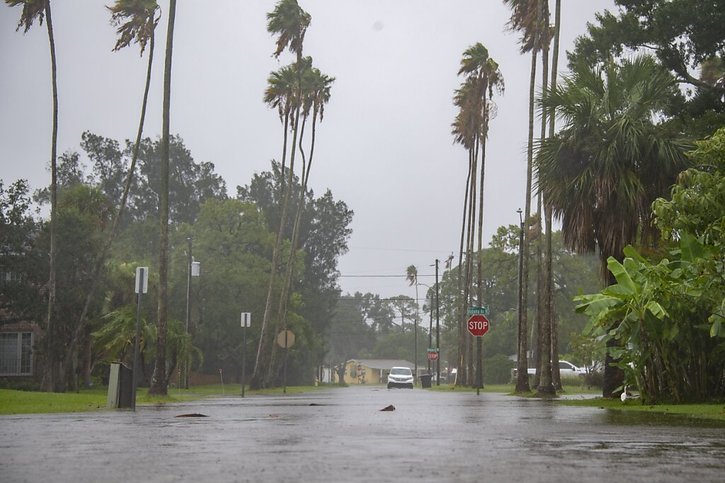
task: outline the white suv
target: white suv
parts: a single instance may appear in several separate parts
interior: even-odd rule
[[[404,387],[408,388],[413,389],[414,385],[414,378],[411,369],[407,367],[392,367],[388,375],[388,380],[387,385],[388,389],[395,387]]]

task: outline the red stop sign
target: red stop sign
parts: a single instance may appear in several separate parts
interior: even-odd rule
[[[488,332],[489,328],[489,322],[487,318],[482,314],[476,314],[471,316],[468,320],[467,327],[469,332],[474,336],[479,337],[483,335]]]

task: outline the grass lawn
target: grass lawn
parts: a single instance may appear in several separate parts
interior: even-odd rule
[[[657,413],[657,414],[674,415],[691,418],[725,421],[725,404],[721,403],[701,404],[675,404],[643,405],[639,400],[631,400],[624,402],[617,399],[613,399],[593,398],[594,399],[562,400],[557,403],[569,406],[575,406],[598,407],[604,409],[632,412]]]
[[[90,389],[84,389],[79,392],[53,393],[0,389],[0,415],[69,412],[81,412],[103,410],[107,409],[107,387],[102,387]],[[231,396],[240,396],[242,387],[238,384],[219,385],[196,386],[187,390],[175,388],[169,388],[167,397],[149,397],[147,388],[139,388],[137,395],[137,405],[153,405],[202,399],[206,397]],[[287,388],[287,394],[295,394],[314,391],[328,386],[295,386]],[[283,388],[275,388],[255,391],[245,391],[245,395],[258,395],[283,394]]]

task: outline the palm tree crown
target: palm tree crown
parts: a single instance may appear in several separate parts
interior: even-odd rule
[[[656,197],[665,193],[677,175],[686,165],[686,144],[671,137],[655,120],[677,86],[672,77],[647,56],[618,65],[613,62],[593,69],[585,65],[577,65],[571,75],[553,89],[539,102],[542,109],[554,108],[565,125],[557,135],[540,143],[536,160],[539,170],[539,187],[550,202],[556,217],[562,220],[562,230],[565,243],[576,251],[591,252],[598,246],[603,262],[610,256],[621,257],[623,248],[641,236],[651,235],[651,203]]]
[[[142,56],[147,44],[154,32],[158,19],[155,14],[159,7],[156,0],[116,0],[113,6],[107,7],[111,14],[111,24],[116,27],[119,37],[113,50],[117,51],[129,45],[134,41],[139,44],[141,56]]]
[[[276,49],[274,53],[274,57],[279,57],[284,50],[288,48],[299,57],[302,55],[305,33],[311,22],[311,16],[299,6],[297,0],[281,0],[275,7],[273,11],[267,14],[267,29],[270,33],[279,35],[276,44]]]

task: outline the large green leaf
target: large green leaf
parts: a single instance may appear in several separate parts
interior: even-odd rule
[[[634,282],[624,265],[623,265],[613,257],[609,257],[607,265],[609,270],[614,276],[623,292],[620,293],[635,294],[639,292],[639,287]]]

